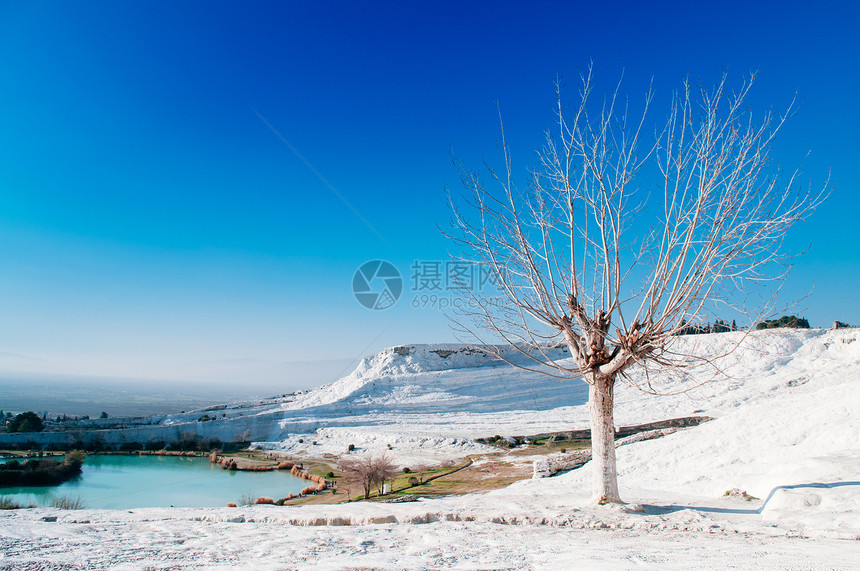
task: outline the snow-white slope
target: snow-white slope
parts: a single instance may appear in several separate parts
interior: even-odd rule
[[[495,435],[523,435],[588,427],[587,386],[578,379],[562,381],[487,361],[484,357],[449,354],[450,365],[435,353],[436,347],[420,346],[390,349],[366,361],[350,376],[297,397],[293,402],[283,404],[282,434],[266,439],[265,447],[306,454],[341,453],[345,444],[382,450],[388,445],[447,456],[470,452],[472,446],[457,439]],[[860,362],[860,344],[857,330],[807,331],[782,329],[773,331],[680,337],[676,343],[703,355],[723,355],[739,343],[736,349],[716,361],[723,373],[715,376],[712,369],[694,369],[671,375],[651,375],[652,384],[659,393],[676,393],[665,397],[646,394],[626,383],[619,383],[616,394],[615,422],[620,426],[700,414],[723,417],[752,403],[764,403],[777,399],[800,399],[817,389],[856,381]],[[634,383],[645,379],[641,370],[629,372]],[[312,432],[312,418],[321,428]],[[306,445],[316,439],[317,446]]]
[[[780,330],[678,338],[678,343],[695,344],[702,355],[719,355],[740,340],[742,345],[718,362],[727,376],[673,396],[648,396],[622,383],[617,390],[616,425],[626,425],[694,414],[714,416],[716,420],[660,438],[618,448],[619,484],[627,509],[590,505],[590,466],[551,478],[522,481],[496,492],[411,503],[189,510],[147,509],[130,513],[93,510],[72,513],[40,508],[0,514],[0,567],[39,563],[71,564],[83,557],[94,566],[177,568],[198,566],[297,567],[309,563],[325,568],[360,567],[408,568],[423,567],[512,568],[595,566],[670,568],[853,568],[860,555],[860,330]],[[369,450],[388,450],[403,465],[431,455],[450,457],[476,450],[469,437],[496,434],[523,434],[587,427],[584,383],[561,382],[494,364],[464,351],[441,356],[458,348],[418,347],[393,349],[368,360],[352,375],[319,389],[261,404],[227,407],[225,424],[253,416],[276,427],[260,445],[308,455],[343,451],[349,442]],[[682,376],[652,378],[653,385],[668,393],[709,379],[689,370]],[[722,495],[735,487],[757,498],[751,501]]]

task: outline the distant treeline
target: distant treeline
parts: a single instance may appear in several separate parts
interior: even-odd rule
[[[775,320],[767,320],[756,325],[756,329],[759,330],[784,327],[795,328],[801,328],[806,329],[811,328],[806,318],[800,318],[793,315],[785,315]]]
[[[685,320],[682,320],[680,328],[676,331],[675,335],[686,335],[729,332],[739,330],[734,319],[730,324],[727,322],[717,319],[713,324],[709,323],[701,324],[687,324]]]
[[[77,450],[68,453],[63,461],[48,459],[30,459],[22,462],[14,459],[0,465],[0,486],[14,487],[21,486],[37,486],[58,485],[80,474],[82,465],[86,455],[83,451]]]
[[[7,450],[31,451],[46,450],[56,451],[83,450],[94,453],[133,453],[141,451],[155,452],[163,450],[170,452],[208,452],[215,448],[222,449],[226,452],[234,452],[248,447],[251,443],[248,439],[225,442],[214,436],[210,437],[186,437],[184,433],[180,439],[170,441],[158,440],[153,440],[145,442],[128,441],[120,443],[108,443],[96,432],[67,442],[40,443],[32,440],[18,442],[8,442],[0,443],[0,448]]]
[[[718,319],[714,323],[694,324],[687,324],[685,320],[682,320],[680,328],[676,331],[676,335],[685,335],[728,332],[739,330],[734,319],[730,324],[726,321]],[[802,328],[807,329],[811,327],[806,319],[792,315],[785,315],[777,319],[764,321],[756,324],[755,329],[759,330],[784,327],[793,328]]]
[[[5,428],[6,432],[12,433],[19,432],[40,432],[45,429],[46,425],[59,424],[72,421],[87,420],[91,418],[86,415],[82,417],[68,417],[67,415],[57,416],[56,420],[52,420],[47,417],[47,413],[43,413],[41,417],[35,411],[29,411],[14,415],[10,412],[5,412],[0,409],[0,420]],[[109,416],[107,412],[102,412],[99,419],[107,419]]]

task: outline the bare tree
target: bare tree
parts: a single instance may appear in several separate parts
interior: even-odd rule
[[[613,404],[615,382],[621,378],[648,392],[656,392],[647,373],[635,380],[624,373],[635,365],[668,369],[704,363],[706,357],[678,349],[672,338],[685,324],[698,322],[721,306],[752,316],[748,298],[754,284],[781,284],[787,274],[791,255],[780,252],[783,239],[791,226],[811,213],[824,197],[824,192],[798,187],[796,170],[786,178],[770,165],[769,152],[774,137],[791,113],[793,102],[782,116],[768,112],[756,120],[745,103],[754,75],[734,93],[728,93],[725,75],[713,90],[693,89],[687,81],[673,97],[669,111],[650,137],[653,91],[647,91],[640,113],[632,111],[619,86],[595,108],[591,68],[583,75],[577,106],[566,112],[558,83],[557,122],[538,154],[538,163],[524,192],[514,182],[510,152],[502,129],[503,171],[490,170],[490,184],[456,160],[467,193],[462,206],[452,202],[455,229],[451,237],[464,251],[454,260],[485,265],[499,278],[497,296],[469,289],[470,309],[455,320],[484,347],[511,364],[560,378],[581,378],[588,384],[594,470],[593,492],[598,502],[619,502],[615,460]],[[564,343],[573,359],[559,359],[547,348]],[[764,312],[775,299],[773,286],[764,289],[772,295],[754,302]]]
[[[381,493],[381,486],[384,481],[392,477],[396,472],[396,467],[384,453],[378,456],[368,454],[359,458],[342,460],[340,464],[341,471],[346,480],[357,483],[363,490],[365,499],[369,498],[372,487],[376,485]]]
[[[424,483],[425,475],[433,468],[429,464],[421,463],[414,467],[412,471],[418,476],[419,483]]]

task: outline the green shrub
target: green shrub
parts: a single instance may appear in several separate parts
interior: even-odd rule
[[[6,426],[7,432],[13,433],[16,432],[39,432],[43,430],[44,426],[40,417],[34,411],[28,411],[17,415],[7,422]]]
[[[33,459],[22,462],[12,460],[4,464],[0,464],[0,485],[11,486],[38,486],[57,485],[80,474],[85,454],[80,450],[70,452],[63,461],[48,459]]]
[[[86,457],[85,451],[81,450],[71,450],[65,457],[64,462],[68,465],[76,465],[78,468],[82,465]]]
[[[808,329],[811,327],[805,318],[800,318],[793,315],[785,315],[775,320],[766,320],[756,325],[757,330],[786,327],[791,328],[799,328]]]

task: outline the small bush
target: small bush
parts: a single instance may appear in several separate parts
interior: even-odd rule
[[[80,497],[60,496],[51,499],[50,506],[52,507],[65,510],[76,510],[83,509],[85,505]]]
[[[244,494],[240,498],[238,503],[241,505],[253,505],[258,497],[253,494],[249,492]]]
[[[404,467],[403,469],[403,473],[405,474],[409,474],[411,471],[412,470],[408,467]]]
[[[810,328],[808,320],[792,315],[785,315],[775,320],[766,320],[756,325],[756,329],[759,330],[784,327],[793,328],[801,328],[806,329]]]
[[[353,444],[349,444],[348,448],[348,452],[353,452],[355,449],[355,445]]]
[[[80,466],[84,461],[86,457],[86,453],[81,450],[71,450],[65,457],[64,462],[67,464]]]
[[[0,510],[7,510],[20,509],[23,507],[9,496],[0,496]]]
[[[329,471],[325,476],[326,479],[334,479],[335,476],[333,472],[331,471]]]

